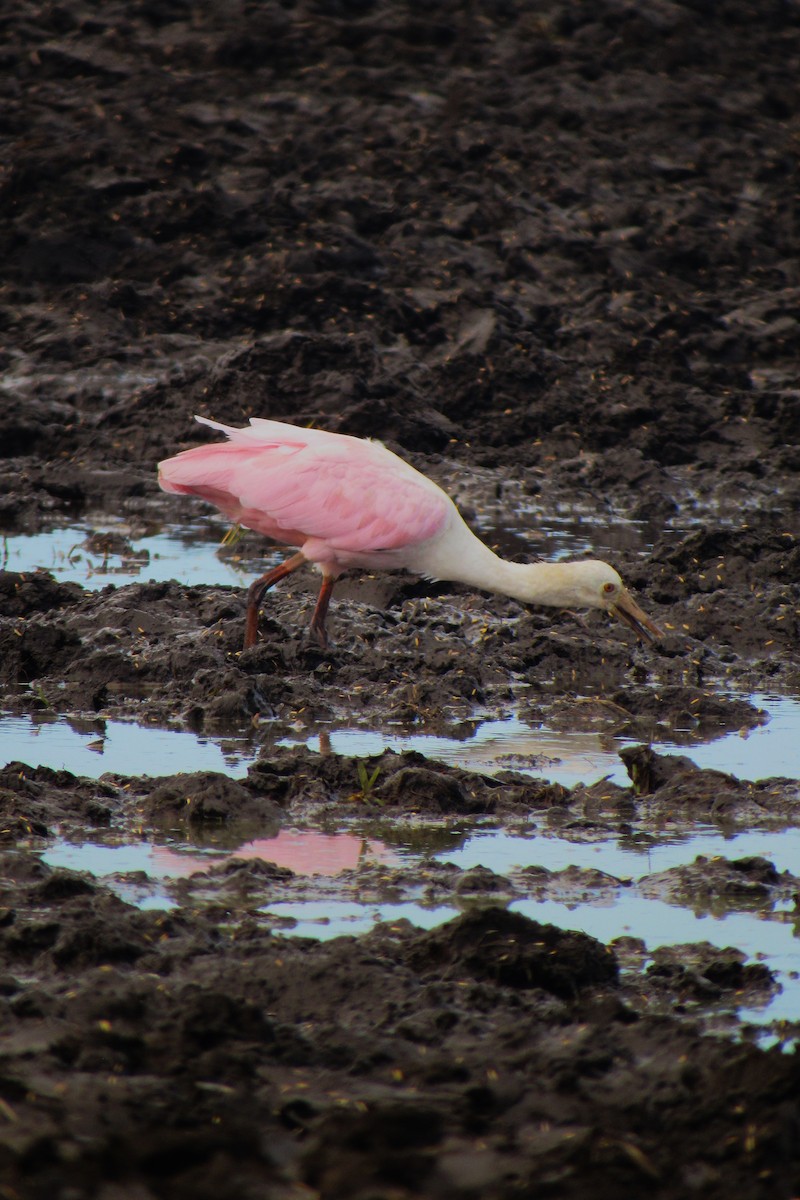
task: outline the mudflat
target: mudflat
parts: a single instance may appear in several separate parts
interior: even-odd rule
[[[650,648],[600,614],[564,614],[401,575],[346,580],[336,592],[325,652],[306,635],[316,587],[311,570],[267,595],[258,645],[243,653],[244,589],[170,581],[87,588],[44,572],[0,571],[1,712],[97,723],[115,719],[260,740],[261,753],[243,780],[209,771],[86,778],[21,760],[0,768],[0,1195],[11,1200],[510,1198],[794,1197],[800,1188],[797,1022],[766,1050],[732,1019],[721,1034],[713,1015],[779,987],[766,964],[704,942],[663,948],[621,935],[611,945],[522,916],[512,902],[557,896],[608,903],[626,883],[599,869],[462,870],[436,861],[364,863],[328,880],[235,854],[170,885],[172,908],[142,909],[88,874],[50,866],[41,858],[56,838],[242,843],[286,828],[432,830],[454,837],[467,821],[630,840],[707,826],[727,831],[800,825],[799,771],[752,781],[694,766],[691,745],[719,731],[755,728],[763,718],[751,695],[800,693],[800,385],[797,364],[800,258],[796,223],[800,23],[790,5],[776,3],[406,4],[359,0],[196,6],[185,2],[21,3],[3,17],[0,528],[7,538],[71,522],[125,529],[93,550],[102,557],[202,509],[158,491],[155,463],[208,437],[194,412],[239,425],[256,415],[381,439],[449,490],[480,535],[514,558],[548,557],[553,515],[581,518],[666,636]],[[469,721],[513,713],[531,725],[625,736],[629,783],[566,787],[510,768],[493,776],[391,751],[365,760],[278,745],[288,733],[334,725],[451,734]],[[673,904],[770,914],[793,903],[799,879],[763,858],[724,856],[653,876],[639,886]],[[402,921],[327,941],[296,937],[269,910],[285,898],[446,903],[462,914],[428,931]],[[234,550],[255,577],[275,550],[249,533]],[[657,740],[681,742],[686,757],[655,754]]]

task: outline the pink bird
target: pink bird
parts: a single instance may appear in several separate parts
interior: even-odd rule
[[[228,440],[190,449],[159,463],[159,484],[167,492],[197,496],[211,502],[231,520],[299,551],[258,579],[249,587],[244,647],[251,647],[258,640],[258,612],[264,593],[274,584],[309,562],[315,564],[323,577],[310,628],[320,645],[327,646],[326,618],[335,580],[346,570],[404,569],[430,579],[460,582],[475,588],[505,594],[522,602],[564,608],[581,607],[600,608],[620,618],[648,642],[664,634],[633,600],[615,569],[601,561],[518,564],[500,558],[467,527],[452,500],[440,487],[378,442],[252,417],[248,428],[234,428],[198,415],[196,420],[227,435]]]

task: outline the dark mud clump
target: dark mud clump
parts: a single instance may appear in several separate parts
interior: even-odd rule
[[[558,837],[640,839],[706,822],[723,831],[797,824],[797,780],[746,781],[693,766],[692,743],[765,720],[750,695],[796,695],[800,682],[797,132],[800,26],[786,3],[574,3],[415,6],[390,0],[213,6],[18,2],[2,19],[3,220],[0,226],[0,530],[12,569],[15,537],[71,525],[106,585],[96,590],[43,571],[0,570],[0,706],[41,723],[63,718],[100,741],[110,718],[251,740],[263,754],[241,782],[212,774],[91,780],[14,760],[0,774],[0,1021],[0,1191],[25,1200],[462,1197],[792,1197],[799,1190],[797,1056],[737,1042],[736,1004],[777,989],[768,966],[713,947],[654,947],[621,937],[612,949],[504,910],[511,900],[611,898],[632,883],[599,871],[463,871],[431,859],[396,868],[366,863],[326,884],[253,859],[217,862],[166,887],[173,908],[141,911],[90,876],[49,867],[41,856],[55,838],[238,846],[288,827],[379,821],[398,840],[428,822],[450,845],[467,819],[544,830]],[[448,488],[480,535],[510,557],[590,552],[614,562],[666,636],[647,649],[604,616],[528,611],[511,600],[401,577],[342,581],[324,653],[307,639],[316,583],[310,571],[268,595],[258,645],[242,653],[244,589],[148,581],[140,540],[204,510],[158,492],[156,461],[204,438],[195,411],[238,425],[257,414],[383,440]],[[531,725],[632,739],[630,788],[603,781],[571,790],[509,771],[490,777],[389,753],[364,761],[278,745],[330,725],[464,735],[478,719],[517,712]],[[399,923],[326,943],[278,936],[269,905],[316,890],[317,898],[444,903],[460,916],[430,933]],[[741,854],[637,884],[683,905],[771,911],[790,902],[795,879]],[[260,575],[271,550],[250,534],[235,548],[245,574]],[[686,747],[686,759],[660,760],[646,743],[670,738]],[[151,880],[116,880],[153,902]],[[730,1019],[719,1040],[705,1034],[723,1008]],[[143,582],[113,586],[120,564]]]
[[[422,974],[431,969],[447,978],[452,971],[458,979],[465,971],[473,978],[489,980],[511,988],[540,989],[558,996],[571,998],[587,987],[616,983],[617,971],[613,954],[593,939],[578,933],[565,932],[552,926],[535,924],[518,914],[499,910],[480,910],[419,939],[419,950],[412,957],[412,963]]]
[[[199,915],[134,912],[99,889],[66,887],[66,874],[20,886],[17,907],[0,930],[6,973],[2,984],[5,1022],[2,1153],[6,1185],[26,1196],[54,1195],[66,1186],[85,1194],[112,1168],[116,1186],[156,1195],[287,1194],[304,1184],[323,1196],[349,1197],[356,1177],[373,1194],[475,1195],[510,1196],[529,1186],[557,1186],[578,1197],[591,1187],[605,1195],[635,1195],[657,1183],[665,1194],[683,1195],[697,1178],[712,1195],[735,1170],[745,1195],[787,1194],[796,1166],[793,1111],[798,1084],[795,1058],[699,1036],[664,1019],[639,1015],[620,998],[613,954],[588,937],[564,933],[494,909],[430,933],[380,927],[363,939],[341,938],[326,944],[279,939],[246,926],[232,931]],[[704,968],[717,989],[741,985],[741,972],[723,971],[720,954]],[[652,970],[661,982],[672,967],[660,959]],[[685,969],[678,980],[682,995],[689,986]],[[721,1145],[718,1130],[738,1130]]]

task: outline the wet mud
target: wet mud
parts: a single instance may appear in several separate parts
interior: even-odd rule
[[[529,610],[510,600],[400,576],[342,581],[325,652],[307,637],[316,581],[309,570],[266,597],[259,644],[243,653],[244,591],[175,581],[88,589],[43,572],[0,571],[0,705],[3,714],[60,715],[99,735],[110,718],[252,740],[262,751],[243,780],[212,772],[89,779],[16,760],[0,767],[0,1193],[11,1200],[243,1200],[565,1197],[794,1197],[800,1187],[798,1021],[766,1049],[736,1010],[766,1003],[781,987],[766,963],[702,942],[664,947],[624,935],[609,944],[534,920],[508,905],[545,899],[608,904],[626,890],[697,911],[795,915],[800,876],[758,856],[725,855],[629,880],[603,870],[535,865],[503,875],[484,867],[368,860],[327,879],[234,853],[242,844],[291,828],[376,830],[387,845],[457,841],[468,822],[574,840],[646,840],[703,826],[730,833],[800,825],[798,775],[748,781],[692,763],[692,745],[766,720],[751,695],[800,693],[800,421],[797,194],[800,20],[786,3],[410,4],[357,0],[199,6],[184,2],[22,3],[3,16],[0,346],[0,533],[10,537],[76,521],[99,526],[94,554],[130,560],[137,539],[203,510],[157,490],[156,461],[205,439],[195,411],[238,425],[254,414],[381,439],[448,488],[478,532],[512,558],[549,557],[548,518],[558,512],[586,522],[598,556],[612,560],[666,636],[649,648],[604,616]],[[459,736],[470,722],[516,714],[533,727],[623,736],[629,783],[568,787],[510,769],[491,776],[391,751],[365,761],[278,743],[334,724]],[[154,892],[146,875],[106,882],[44,861],[54,841],[142,840],[233,851],[164,885],[172,907],[142,908],[121,896]],[[445,906],[451,918],[428,932],[401,920],[328,942],[295,936],[280,904],[303,899]],[[255,577],[275,552],[249,533],[231,552]],[[679,742],[684,756],[656,755],[655,740]]]

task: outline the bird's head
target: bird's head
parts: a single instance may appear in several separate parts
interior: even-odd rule
[[[564,565],[569,571],[574,598],[573,603],[583,606],[600,608],[624,622],[640,637],[649,642],[662,638],[664,633],[644,612],[630,595],[617,571],[607,563],[596,560],[583,560]]]

